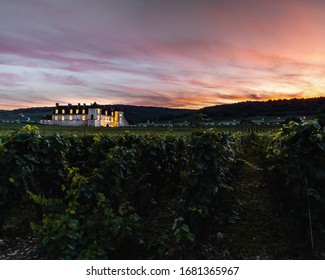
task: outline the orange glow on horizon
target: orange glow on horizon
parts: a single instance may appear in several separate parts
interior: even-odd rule
[[[250,98],[246,95],[247,96],[236,96],[235,98],[227,99],[227,97],[218,99],[211,97],[180,97],[171,99],[170,103],[173,105],[167,107],[163,104],[159,105],[155,105],[143,103],[139,104],[138,103],[134,104],[126,102],[118,104],[124,105],[139,106],[157,107],[161,107],[177,109],[200,109],[204,107],[207,107],[225,104],[230,104],[249,101],[261,101],[265,102],[270,100],[273,101],[287,99],[285,100],[296,99],[303,99],[312,98],[325,97],[325,95],[320,93],[312,94],[297,93],[295,94],[291,94],[288,98],[288,95],[279,94],[265,95],[258,96],[255,98]],[[18,108],[14,105],[2,107],[2,110],[11,110],[27,108],[46,107],[55,107],[55,104],[47,104],[40,103],[40,104]],[[76,102],[69,100],[66,102],[62,102],[59,104],[65,105],[69,103],[74,104],[80,103],[80,100],[76,100]],[[99,104],[104,105],[113,104],[109,102],[96,102]],[[84,102],[88,105],[94,102]]]

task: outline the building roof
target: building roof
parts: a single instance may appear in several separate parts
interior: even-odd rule
[[[85,110],[85,114],[88,114],[88,109],[93,108],[97,108],[101,109],[105,112],[107,111],[108,114],[115,111],[120,111],[119,108],[113,108],[112,106],[106,105],[100,105],[95,102],[89,105],[83,104],[78,103],[78,105],[73,105],[71,104],[60,106],[59,103],[56,103],[56,106],[53,112],[54,115],[57,109],[58,111],[59,109],[59,114],[62,114],[62,110],[66,110],[64,114],[70,114],[70,111],[72,108],[73,112],[72,114],[76,114],[76,111],[77,109],[82,110],[84,109]],[[80,114],[81,114],[81,112],[77,113]]]

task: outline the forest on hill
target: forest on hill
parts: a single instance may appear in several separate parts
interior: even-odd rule
[[[211,118],[239,116],[244,117],[258,116],[289,115],[314,115],[325,114],[325,97],[318,97],[320,98],[298,99],[287,99],[263,101],[249,101],[230,104],[226,104],[203,108],[198,110],[184,109],[176,109],[160,107],[139,106],[125,105],[110,105],[114,108],[119,108],[125,112],[126,118],[130,124],[145,122],[169,121],[181,118],[186,119],[190,118],[193,114],[202,113]],[[29,108],[10,110],[0,110],[0,120],[26,120],[26,116],[37,122],[44,116],[53,112],[54,107],[38,107],[36,108]]]
[[[320,98],[298,99],[283,99],[279,100],[259,101],[249,101],[232,104],[226,104],[203,108],[199,111],[210,117],[240,116],[246,117],[255,116],[287,115],[312,114],[321,114],[325,113],[325,97],[318,97]]]

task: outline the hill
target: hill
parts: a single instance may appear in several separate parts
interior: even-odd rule
[[[30,121],[39,122],[39,121],[43,116],[47,114],[51,114],[54,108],[55,107],[35,107],[31,108],[26,108],[11,110],[0,110],[0,120],[17,121]]]
[[[181,109],[175,109],[160,107],[137,106],[125,105],[110,105],[110,107],[121,108],[125,113],[126,118],[130,124],[145,122],[149,120],[153,122],[175,120],[179,119],[184,120],[190,120],[192,115],[196,113],[204,113],[210,118],[218,119],[219,118],[244,117],[265,116],[285,116],[290,115],[292,116],[325,114],[325,97],[318,97],[320,98],[298,99],[284,99],[273,101],[249,101],[230,104],[218,105],[210,107],[206,107],[199,110]],[[12,110],[0,110],[0,120],[6,120],[13,121],[17,120],[22,121],[32,121],[37,122],[44,116],[53,112],[54,107],[37,107],[33,108],[29,108]]]
[[[226,104],[203,108],[199,110],[201,112],[205,114],[209,117],[215,117],[240,116],[244,117],[257,116],[289,115],[313,114],[320,114],[325,113],[325,97],[318,97],[320,98],[298,99],[283,99],[279,100],[259,101],[249,101],[232,104]]]
[[[175,109],[160,107],[135,106],[127,105],[114,105],[111,107],[120,107],[124,111],[126,119],[131,123],[145,122],[149,120],[154,122],[161,121],[166,121],[178,118],[188,117],[197,112],[196,110],[186,109]]]

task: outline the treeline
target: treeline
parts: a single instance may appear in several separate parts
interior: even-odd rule
[[[263,101],[249,101],[232,104],[227,104],[210,107],[206,107],[200,110],[203,113],[210,117],[242,116],[244,117],[255,116],[287,115],[292,114],[292,115],[313,114],[325,114],[325,97],[318,97],[320,98],[298,99],[293,99],[287,100],[287,99]]]
[[[153,122],[160,121],[166,121],[190,116],[196,112],[196,110],[184,109],[175,109],[160,107],[137,106],[125,105],[118,105],[124,112],[126,118],[130,124],[149,121]]]
[[[132,124],[150,121],[151,122],[174,120],[180,118],[190,119],[193,114],[198,113],[202,113],[210,117],[225,117],[242,116],[240,117],[282,115],[325,114],[325,97],[318,97],[320,98],[300,99],[285,99],[273,101],[249,101],[231,104],[226,104],[203,108],[199,110],[183,109],[175,109],[160,107],[121,105],[112,105],[111,108],[119,108],[125,112],[125,116],[129,123]],[[37,108],[31,108],[11,110],[0,110],[0,119],[24,119],[19,114],[23,114],[37,121],[47,114],[51,114],[55,107],[39,107]]]

